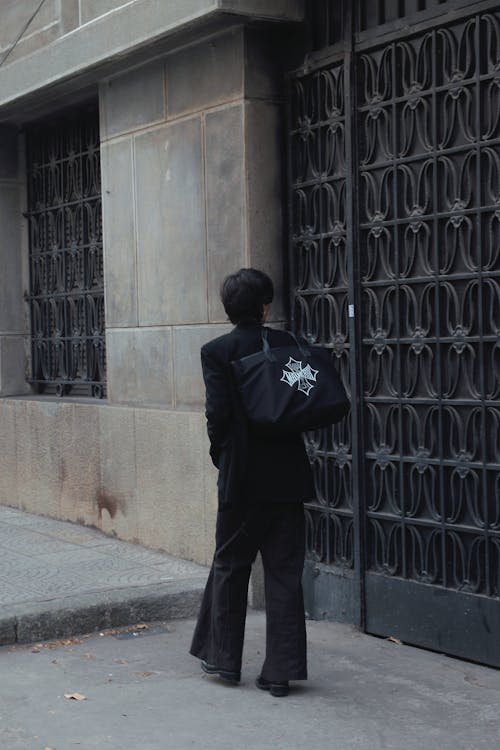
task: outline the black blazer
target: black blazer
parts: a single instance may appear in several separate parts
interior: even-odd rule
[[[251,354],[262,348],[261,325],[251,322],[238,324],[232,331],[205,344],[200,351],[206,392],[206,408],[207,428],[210,441],[210,455],[215,466],[219,469],[218,494],[220,508],[240,502],[256,504],[263,503],[300,502],[314,498],[314,488],[311,468],[300,433],[277,437],[264,436],[251,429],[244,415],[231,370],[232,361]],[[289,344],[292,339],[287,332],[268,328],[268,339],[271,347]]]

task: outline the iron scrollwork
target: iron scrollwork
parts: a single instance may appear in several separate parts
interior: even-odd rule
[[[360,149],[360,264],[364,306],[362,338],[365,406],[367,568],[383,574],[426,582],[472,593],[500,596],[500,512],[499,411],[500,355],[499,186],[500,130],[499,113],[500,27],[498,14],[484,13],[361,54],[359,93]]]
[[[353,54],[358,107],[346,112],[345,61],[320,64],[314,71],[304,70],[291,80],[291,249],[293,324],[310,341],[332,347],[345,382],[349,384],[349,352],[352,345],[361,351],[363,400],[363,458],[352,456],[352,429],[358,429],[346,420],[336,427],[306,436],[316,482],[316,498],[306,505],[308,553],[312,559],[335,565],[353,567],[353,471],[363,472],[366,568],[374,572],[489,596],[500,596],[500,97],[500,19],[497,11],[469,14],[463,20],[445,21],[389,43],[372,42]],[[348,290],[351,283],[361,296],[360,341],[349,341]],[[347,204],[352,199],[359,221],[356,247],[348,248]],[[347,152],[356,137],[357,181],[347,174]],[[356,251],[355,278],[349,278],[348,253]]]
[[[26,128],[27,157],[30,288],[28,298],[31,319],[32,383],[38,391],[63,395],[75,392],[101,398],[105,392],[104,286],[103,275],[102,228],[99,123],[97,108],[92,107]]]
[[[293,182],[291,195],[293,224],[292,233],[292,265],[294,296],[293,323],[296,330],[311,342],[330,347],[346,387],[349,388],[348,276],[346,238],[346,130],[344,67],[341,63],[296,79],[292,83],[291,169]],[[310,559],[349,568],[354,565],[351,430],[348,420],[343,420],[340,424],[308,435],[306,441],[314,472],[316,496],[306,504],[307,551]]]

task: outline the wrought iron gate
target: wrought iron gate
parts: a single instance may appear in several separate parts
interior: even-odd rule
[[[431,2],[385,3],[360,2],[356,19],[351,16],[351,3],[319,3],[321,48],[307,57],[304,67],[289,78],[290,255],[293,326],[310,340],[330,346],[352,395],[352,415],[337,427],[307,436],[316,479],[316,499],[306,505],[309,559],[306,568],[306,603],[311,616],[351,620],[372,632],[500,666],[500,356],[500,5],[496,3]],[[367,9],[376,6],[380,15],[371,18]]]

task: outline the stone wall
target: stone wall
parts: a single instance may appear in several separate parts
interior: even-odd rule
[[[281,290],[283,272],[280,80],[275,63],[277,31],[255,31],[239,25],[131,68],[124,61],[119,72],[98,80],[101,122],[108,398],[106,402],[38,397],[30,393],[25,381],[27,324],[23,292],[27,287],[27,237],[22,212],[25,193],[22,164],[15,157],[16,128],[4,125],[0,133],[0,258],[5,270],[0,289],[0,397],[0,503],[100,527],[106,532],[203,563],[210,561],[216,505],[216,472],[210,464],[203,411],[204,394],[198,349],[206,341],[230,329],[217,295],[222,277],[243,265],[255,265],[268,271],[277,282],[278,294],[273,314],[276,324],[284,319]]]
[[[246,61],[253,51],[252,39],[241,27],[166,58],[106,81],[101,86],[103,190],[109,402],[200,409],[204,398],[199,361],[200,345],[227,330],[225,315],[217,295],[225,274],[244,265],[257,265],[272,274],[280,288],[282,265],[279,107],[273,100],[272,80],[258,82],[265,99],[249,95],[253,85]],[[283,318],[279,296],[274,309],[275,317]]]
[[[105,16],[116,26],[131,17],[148,16],[154,21],[160,17],[174,26],[188,19],[198,18],[205,14],[223,12],[261,18],[299,20],[303,14],[302,0],[197,0],[46,0],[38,12],[39,0],[2,0],[0,11],[0,59],[7,52],[22,30],[29,23],[23,35],[9,54],[9,63],[24,57],[88,25],[93,24],[93,30],[98,38]]]
[[[10,399],[0,399],[0,452],[2,467],[0,474],[0,498],[2,503],[22,508],[32,512],[95,526],[122,539],[139,542],[200,563],[208,563],[212,553],[213,521],[216,502],[214,488],[217,475],[207,456],[204,419],[201,413],[139,408],[112,407],[108,404],[43,398]]]
[[[22,215],[25,195],[25,185],[22,173],[22,160],[19,159],[17,130],[13,127],[0,125],[0,268],[2,269],[0,279],[0,396],[27,393],[29,389],[25,382],[27,337],[28,330],[27,309],[24,300],[24,293],[27,281],[27,252],[20,252],[26,238],[26,223]]]
[[[0,13],[0,122],[10,120],[22,122],[23,118],[48,111],[53,103],[64,104],[79,93],[95,87],[105,76],[121,71],[124,66],[146,61],[215,32],[239,22],[253,22],[272,21],[276,23],[301,21],[304,13],[304,0],[126,0],[46,0],[35,16],[39,0],[1,0]]]

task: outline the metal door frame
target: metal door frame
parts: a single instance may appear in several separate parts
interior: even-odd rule
[[[380,35],[374,40],[372,31],[355,32],[352,4],[348,2],[344,5],[344,40],[330,47],[307,55],[303,66],[289,75],[288,83],[288,133],[292,134],[291,90],[292,81],[307,76],[332,64],[343,62],[345,87],[346,153],[346,247],[348,267],[349,337],[349,357],[352,406],[351,418],[352,432],[352,475],[354,564],[351,571],[309,559],[306,565],[305,576],[306,589],[317,588],[325,603],[319,608],[309,607],[312,617],[329,617],[353,622],[363,629],[387,635],[396,633],[382,632],[367,619],[366,562],[366,520],[365,496],[363,484],[366,464],[363,425],[364,396],[363,392],[362,349],[361,308],[360,247],[358,211],[359,200],[358,177],[359,169],[357,123],[359,113],[356,98],[356,58],[359,53],[387,44],[400,36],[404,23],[399,19],[380,28]],[[459,591],[402,579],[379,576],[374,588],[370,579],[370,600],[377,596],[385,607],[397,600],[406,617],[422,605],[428,608],[430,615],[427,625],[430,630],[435,626],[434,616],[447,609],[451,596],[466,612],[471,610],[471,597]],[[500,8],[499,4],[489,0],[475,3],[456,2],[452,9],[444,7],[420,14],[417,23],[405,27],[404,38],[411,38],[427,30],[488,11]],[[500,609],[498,600],[490,597],[475,595],[481,612],[479,616],[500,628]],[[293,224],[293,185],[289,178],[289,250],[290,278],[294,279]],[[452,639],[452,652],[474,659],[482,657],[472,648],[467,653],[461,652],[457,639]],[[402,596],[401,587],[413,583],[420,588],[419,595],[416,600],[412,593]],[[437,646],[424,640],[415,632],[411,641],[432,648]],[[490,645],[491,652],[488,656],[489,662],[500,667],[500,656],[495,656]],[[292,138],[288,137],[288,164],[291,171],[292,159]],[[477,621],[470,631],[471,639],[477,635],[479,626]],[[295,328],[294,306],[290,304],[290,321]],[[380,628],[392,626],[389,622]]]

